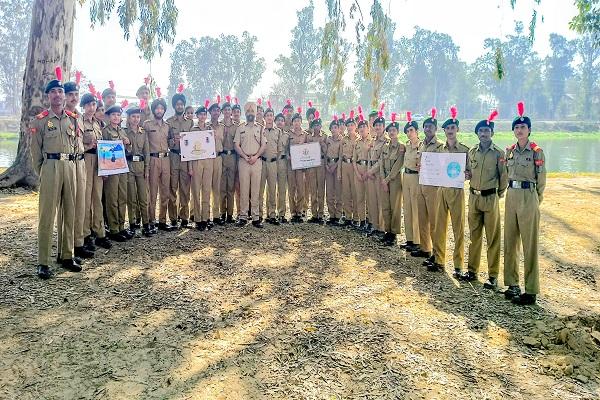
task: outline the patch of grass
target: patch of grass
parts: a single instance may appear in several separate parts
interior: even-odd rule
[[[18,140],[19,138],[19,133],[17,132],[0,132],[0,140]]]

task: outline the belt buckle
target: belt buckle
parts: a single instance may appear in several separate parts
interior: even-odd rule
[[[521,183],[518,181],[512,181],[511,184],[511,188],[516,189],[520,189],[521,187]]]
[[[69,159],[69,154],[61,153],[60,152],[59,160],[66,161],[70,160]]]
[[[479,190],[477,190],[473,189],[474,193],[475,194],[480,196],[482,192]]]
[[[133,156],[132,158],[133,159],[131,160],[135,162],[140,161],[140,157],[138,156]]]

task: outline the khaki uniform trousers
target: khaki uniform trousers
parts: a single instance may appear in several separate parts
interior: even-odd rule
[[[338,171],[336,168],[332,173],[325,171],[326,177],[326,197],[328,212],[330,218],[335,218],[340,219],[342,215],[342,183],[341,179],[338,179]],[[337,168],[341,168],[340,164]]]
[[[191,161],[193,172],[191,183],[192,191],[192,197],[195,221],[197,223],[202,221],[207,222],[210,217],[210,196],[212,188],[213,166],[213,160],[209,159],[199,160]]]
[[[235,153],[227,155],[227,154],[222,155],[222,177],[220,189],[221,189],[221,207],[220,205],[221,214],[227,213],[228,216],[233,216],[234,210],[235,179],[237,171],[237,167],[238,161]]]
[[[86,182],[87,176],[86,172],[85,159],[74,161],[75,167],[75,209],[73,229],[73,234],[68,236],[73,238],[74,247],[81,247],[84,245],[84,241],[86,206],[85,200],[86,186]],[[62,211],[57,213],[57,247],[60,251],[59,254],[62,254],[65,249],[67,252],[70,246],[63,242],[65,228],[64,224]]]
[[[305,180],[308,181],[310,189],[310,200],[312,217],[316,217],[323,218],[324,214],[325,192],[325,167],[323,164],[322,166],[310,168],[305,174]]]
[[[380,192],[380,178],[377,174],[374,178],[369,178],[366,182],[366,197],[368,217],[369,222],[372,224],[373,229],[378,230],[382,230],[383,228],[381,222],[381,214],[379,194]]]
[[[287,199],[286,194],[287,190],[288,168],[288,160],[279,158],[276,163],[277,163],[277,201],[278,217],[285,217],[286,213],[286,201]]]
[[[238,166],[238,168],[240,179],[240,199],[241,203],[240,218],[245,219],[248,214],[248,204],[251,204],[251,213],[253,222],[259,220],[259,198],[260,182],[262,171],[262,160],[258,159],[252,166],[245,159],[240,159]]]
[[[519,285],[519,268],[518,263],[520,254],[519,241],[522,243],[524,259],[525,292],[529,294],[539,294],[538,238],[539,230],[539,199],[535,188],[527,189],[513,189],[508,187],[505,208],[504,239],[504,284],[508,286]]]
[[[211,185],[212,189],[212,210],[213,218],[219,218],[220,216],[226,210],[221,210],[221,186],[223,166],[222,165],[222,156],[218,156],[213,160],[212,183]]]
[[[168,157],[151,157],[150,160],[149,183],[149,190],[150,194],[149,205],[149,218],[152,224],[155,222],[157,201],[157,195],[160,195],[159,210],[159,222],[166,223],[166,216],[168,204],[170,197],[170,162]]]
[[[356,199],[354,169],[352,163],[342,162],[341,166],[342,170],[341,189],[341,206],[347,220],[357,220]]]
[[[177,220],[177,218],[181,218],[183,220],[189,220],[189,216],[190,212],[189,208],[191,179],[188,172],[187,161],[181,161],[181,155],[172,152],[169,154],[170,166],[170,195],[168,205],[168,212],[170,220]]]
[[[435,257],[435,262],[445,266],[446,258],[447,233],[448,223],[448,216],[450,216],[454,240],[453,264],[455,269],[462,269],[464,261],[464,224],[465,210],[464,189],[452,188],[446,188],[444,187],[439,189],[438,198],[438,205],[436,218],[436,222],[433,239],[433,253]]]
[[[144,161],[129,161],[129,167],[130,171],[128,174],[127,198],[129,222],[131,224],[137,221],[138,217],[141,218],[143,224],[149,224],[148,209],[148,185],[144,175]]]
[[[402,217],[401,219],[402,209],[402,178],[399,174],[396,179],[391,180],[388,185],[388,191],[384,190],[380,187],[381,210],[383,223],[383,231],[396,234],[401,234]]]
[[[304,170],[301,169],[297,170],[292,170],[291,166],[291,162],[288,162],[288,188],[289,202],[290,212],[292,216],[300,216],[304,211],[304,200],[305,196],[304,189]]]
[[[367,181],[361,181],[358,179],[358,175],[355,174],[355,193],[356,203],[355,205],[356,215],[355,219],[360,222],[366,221],[366,201]],[[359,172],[363,173],[367,170],[367,166],[361,165],[356,165]]]
[[[500,257],[501,231],[499,203],[499,198],[497,194],[482,196],[470,193],[469,200],[468,218],[470,234],[470,241],[468,253],[468,271],[478,274],[479,270],[481,256],[483,232],[484,228],[487,244],[488,276],[497,278],[499,273]]]
[[[124,230],[125,218],[127,203],[127,194],[128,176],[127,172],[122,174],[112,175],[107,177],[104,186],[108,219],[107,220],[110,233],[115,234]]]
[[[268,218],[275,218],[277,215],[277,176],[278,172],[277,161],[262,160],[262,166],[259,201],[259,214],[262,219],[263,215],[265,198],[265,186],[267,187],[266,208]]]
[[[419,243],[421,251],[432,252],[432,238],[434,235],[437,211],[437,200],[439,188],[432,186],[419,185],[418,192],[418,215],[419,233],[420,239]]]
[[[418,184],[419,174],[411,174],[403,173],[403,189],[404,211],[404,223],[406,240],[419,245],[420,241],[418,208],[419,182]]]
[[[98,168],[97,155],[88,153],[84,155],[84,160],[86,164],[86,188],[85,199],[86,209],[84,227],[84,236],[90,236],[93,230],[98,238],[104,238],[105,234],[103,214],[102,196],[103,188],[103,178],[98,175]]]
[[[76,185],[76,179],[75,162],[64,160],[51,160],[45,159],[40,170],[38,238],[38,264],[50,266],[52,262],[50,253],[52,245],[52,236],[55,219],[57,215],[62,215],[62,220],[57,223],[58,230],[62,232],[62,243],[58,250],[62,259],[72,259],[74,248],[74,229]]]

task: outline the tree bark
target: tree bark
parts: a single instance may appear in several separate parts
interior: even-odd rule
[[[54,78],[54,68],[60,65],[63,69],[63,80],[67,81],[70,75],[75,11],[75,0],[54,1],[40,0],[35,0],[32,11],[32,19],[23,84],[21,107],[20,136],[15,162],[0,177],[0,188],[19,186],[32,187],[37,187],[39,183],[39,178],[33,169],[30,148],[31,143],[29,125],[31,120],[40,112],[49,106],[44,92],[45,86],[48,81]]]

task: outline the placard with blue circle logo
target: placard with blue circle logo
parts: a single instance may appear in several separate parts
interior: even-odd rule
[[[445,187],[460,188],[464,188],[465,174],[464,174],[466,162],[466,153],[449,153],[423,152],[421,156],[419,179],[419,183],[423,185]]]

